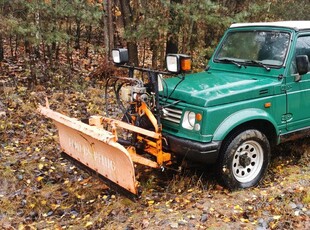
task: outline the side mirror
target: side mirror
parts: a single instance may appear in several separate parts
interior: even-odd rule
[[[309,70],[309,60],[307,55],[298,55],[297,57],[296,55],[296,60],[297,70],[299,74],[299,75],[303,75],[307,73]]]
[[[191,70],[191,57],[187,55],[181,54],[168,54],[166,57],[166,64],[168,71],[176,74],[188,72]]]
[[[128,61],[128,50],[124,48],[120,48],[116,49],[113,49],[112,52],[112,58],[114,63],[118,65],[127,63]]]

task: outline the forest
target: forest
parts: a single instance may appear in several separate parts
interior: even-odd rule
[[[257,187],[233,192],[227,190],[217,183],[216,174],[212,168],[203,169],[187,165],[182,172],[168,171],[163,172],[138,166],[137,176],[143,188],[141,199],[132,200],[105,185],[101,180],[81,170],[60,156],[57,131],[52,122],[36,112],[37,107],[48,99],[52,108],[71,117],[81,118],[97,114],[104,115],[105,102],[113,105],[113,101],[104,102],[104,86],[107,76],[115,74],[126,76],[123,71],[115,67],[111,60],[112,48],[128,47],[130,64],[147,68],[165,70],[165,57],[167,53],[183,53],[191,56],[193,72],[204,70],[225,30],[234,22],[259,22],[293,20],[310,20],[308,0],[234,0],[90,0],[0,0],[0,229],[232,229],[310,229],[310,143],[308,138],[276,147],[265,181]]]

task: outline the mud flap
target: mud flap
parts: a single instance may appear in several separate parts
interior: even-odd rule
[[[133,163],[129,153],[123,146],[116,142],[115,136],[111,133],[103,129],[88,125],[81,122],[76,119],[68,117],[43,106],[39,106],[38,111],[47,117],[51,118],[55,123],[59,132],[59,138],[60,144],[65,153],[95,171],[99,174],[134,194],[138,194],[138,183],[135,178],[135,172]]]

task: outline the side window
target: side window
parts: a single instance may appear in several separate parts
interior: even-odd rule
[[[297,41],[295,49],[295,57],[299,55],[307,55],[310,61],[310,36],[302,36],[297,39]],[[294,60],[292,62],[291,69],[291,73],[293,74],[297,73],[296,62],[294,57]]]

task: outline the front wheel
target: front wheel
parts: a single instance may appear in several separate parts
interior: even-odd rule
[[[219,165],[221,180],[227,188],[233,190],[241,188],[246,188],[256,186],[263,177],[265,173],[269,163],[270,159],[270,145],[268,140],[264,134],[259,131],[254,129],[238,132],[223,143]]]

